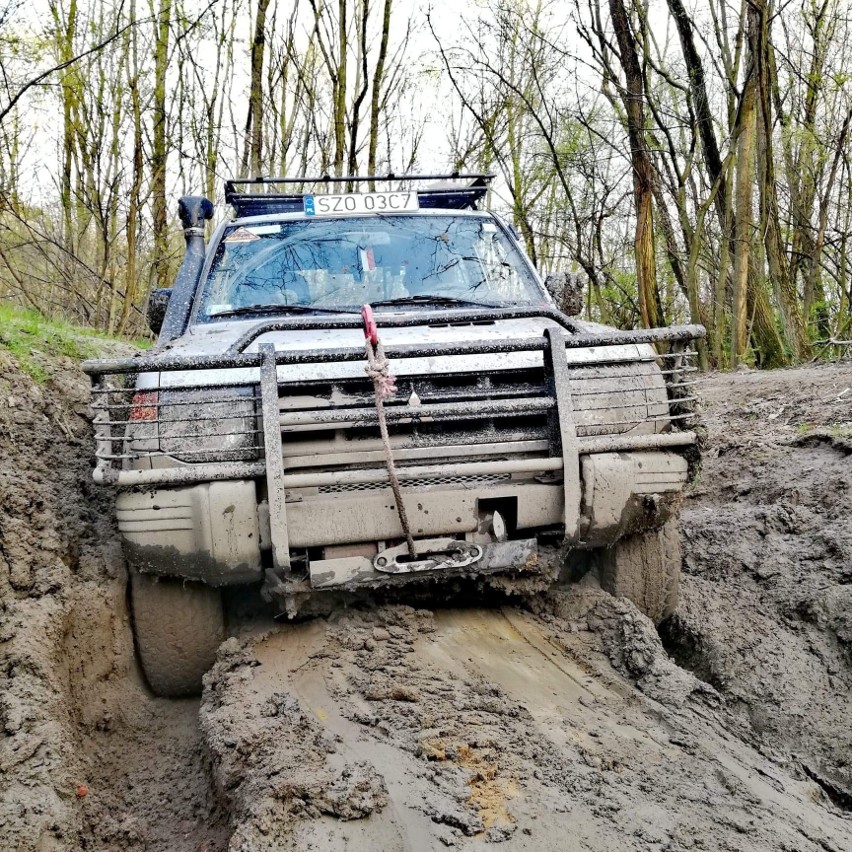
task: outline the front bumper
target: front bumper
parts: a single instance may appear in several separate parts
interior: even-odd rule
[[[254,480],[203,483],[192,487],[150,489],[121,492],[116,499],[117,518],[125,556],[131,568],[139,572],[202,581],[214,587],[255,582],[261,578],[261,527]]]
[[[183,488],[138,489],[122,492],[117,499],[118,521],[127,557],[134,570],[201,581],[218,586],[256,582],[263,578],[264,566],[270,562],[271,536],[268,505],[256,480],[210,482]],[[532,477],[454,487],[418,486],[415,480],[402,490],[415,539],[422,541],[441,536],[484,545],[502,545],[465,566],[465,573],[487,573],[515,569],[532,570],[530,545],[522,552],[511,549],[519,542],[535,542],[535,531],[560,527],[565,511],[563,483],[543,483]],[[315,489],[296,489],[286,492],[287,536],[294,566],[298,555],[308,558],[305,574],[309,589],[382,585],[391,576],[375,569],[375,558],[404,537],[389,487],[365,493],[357,491],[318,494]],[[579,515],[569,524],[579,531],[570,544],[579,548],[606,546],[633,532],[662,525],[673,512],[688,474],[687,460],[675,452],[645,451],[630,453],[602,453],[580,456],[582,495]],[[512,541],[500,541],[504,536],[483,531],[483,519],[494,506],[510,516]],[[435,573],[454,573],[440,568]]]

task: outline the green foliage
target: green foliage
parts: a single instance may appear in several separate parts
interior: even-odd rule
[[[639,320],[637,308],[638,304],[638,297],[636,291],[636,277],[634,272],[620,268],[609,268],[609,274],[601,288],[600,294],[604,305],[600,307],[600,316],[595,318],[605,323],[620,328],[633,328]]]
[[[832,438],[842,440],[852,439],[852,424],[846,423],[833,424],[827,431],[810,422],[804,422],[797,425],[797,435],[800,437],[805,437],[812,434],[827,434]]]
[[[10,352],[24,371],[39,383],[45,382],[49,376],[38,360],[39,353],[50,356],[63,356],[79,361],[98,356],[106,344],[118,339],[94,331],[47,318],[32,310],[26,310],[6,305],[0,305],[0,347]],[[150,348],[151,342],[141,339],[128,342],[140,348]]]

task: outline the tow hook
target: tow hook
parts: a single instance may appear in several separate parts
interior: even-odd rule
[[[482,558],[483,550],[481,546],[472,543],[451,538],[439,538],[415,541],[415,556],[411,557],[407,543],[383,550],[374,557],[373,566],[377,571],[388,574],[402,574],[464,567],[475,563]]]

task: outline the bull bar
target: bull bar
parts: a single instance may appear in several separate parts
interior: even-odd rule
[[[121,486],[178,485],[219,480],[266,478],[273,563],[286,574],[289,568],[286,489],[321,484],[324,480],[381,481],[385,473],[374,471],[287,474],[283,450],[282,425],[277,368],[281,366],[364,361],[364,350],[358,347],[277,352],[271,343],[261,343],[256,353],[243,351],[267,331],[297,328],[359,328],[360,317],[337,316],[327,320],[272,320],[258,323],[222,356],[183,356],[165,352],[122,359],[85,361],[82,368],[92,379],[96,455],[95,482]],[[548,413],[549,458],[454,463],[453,472],[473,475],[486,469],[510,474],[528,470],[562,472],[565,505],[565,538],[574,538],[581,500],[580,454],[685,447],[697,443],[697,434],[684,426],[693,415],[693,366],[686,345],[705,336],[704,326],[690,325],[643,330],[584,333],[572,321],[552,309],[519,309],[508,311],[458,311],[429,313],[428,324],[540,315],[558,321],[558,326],[545,328],[543,336],[515,340],[392,345],[384,350],[389,360],[503,353],[542,352],[546,397],[532,400],[483,400],[464,403],[467,417],[522,414],[534,410]],[[256,459],[232,461],[203,460],[199,463],[128,470],[127,453],[121,450],[128,422],[133,420],[133,410],[146,404],[126,400],[133,392],[137,374],[181,371],[258,369],[253,399],[258,401],[263,426],[254,430],[261,435]],[[661,351],[652,351],[643,359],[654,363],[666,379],[669,398],[668,415],[652,418],[667,421],[666,431],[637,435],[626,434],[578,436],[572,404],[571,370],[566,355],[569,349],[596,349],[627,344],[657,345]],[[391,416],[453,418],[451,405],[423,405],[418,411],[390,412]],[[399,468],[400,480],[410,480],[439,475],[447,465],[420,465]],[[423,325],[424,318],[382,317],[382,327]],[[324,424],[353,418],[352,412],[323,411]],[[374,422],[366,411],[358,414],[360,424]],[[117,387],[109,378],[123,375],[125,387]],[[125,420],[114,412],[130,412]],[[116,394],[125,396],[116,403]]]

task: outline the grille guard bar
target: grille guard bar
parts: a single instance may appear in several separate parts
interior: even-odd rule
[[[264,359],[261,353],[231,352],[236,345],[223,356],[198,356],[176,355],[166,352],[147,356],[141,355],[123,359],[95,359],[84,361],[82,370],[95,379],[107,373],[117,374],[204,369],[259,368]],[[517,340],[475,341],[454,343],[412,344],[385,347],[385,354],[390,359],[543,351],[547,354],[551,349],[551,341],[547,336]],[[642,330],[614,331],[601,334],[583,333],[561,336],[565,347],[571,349],[629,344],[686,343],[706,337],[706,329],[700,325],[684,325]],[[335,349],[275,351],[274,358],[275,365],[292,365],[363,361],[365,352],[359,346]],[[243,348],[265,333],[276,330],[293,329],[293,325],[275,321],[259,324],[238,341],[248,339]],[[316,325],[305,326],[311,328],[361,328],[361,320],[358,314],[358,319],[346,324]],[[458,311],[453,317],[460,321],[466,318]],[[547,316],[547,312],[537,311],[530,316]],[[398,324],[383,321],[380,328]],[[441,320],[434,315],[429,322],[434,324]],[[418,322],[403,325],[424,325],[421,317]]]

